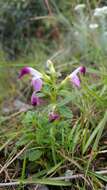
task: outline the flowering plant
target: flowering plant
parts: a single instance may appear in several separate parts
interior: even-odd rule
[[[31,97],[31,103],[33,106],[37,106],[43,103],[39,96],[42,91],[44,97],[49,101],[49,98],[51,103],[51,107],[49,110],[49,114],[48,112],[49,117],[49,121],[54,121],[60,119],[59,110],[57,104],[58,104],[60,91],[66,87],[69,81],[73,87],[80,88],[81,84],[81,81],[78,75],[79,73],[81,74],[85,74],[86,72],[86,68],[83,66],[81,66],[76,69],[58,84],[57,82],[58,76],[57,78],[57,73],[52,62],[49,60],[48,59],[47,66],[48,64],[49,74],[43,74],[31,67],[26,67],[22,68],[19,75],[19,79],[28,74],[31,76],[31,85],[32,85],[34,90]]]

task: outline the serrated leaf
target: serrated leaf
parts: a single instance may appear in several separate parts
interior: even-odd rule
[[[74,98],[72,96],[68,96],[65,98],[57,104],[59,107],[63,106],[67,104],[73,100]]]
[[[28,125],[29,123],[33,123],[32,122],[35,117],[35,112],[31,111],[28,111],[25,116],[22,122],[24,124]]]
[[[71,119],[73,115],[72,114],[72,110],[71,112],[70,108],[63,106],[59,108],[59,111],[61,115],[62,116],[68,119]]]

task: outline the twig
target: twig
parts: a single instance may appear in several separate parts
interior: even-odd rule
[[[33,108],[28,108],[30,109],[26,108],[23,108],[25,109],[20,109],[20,111],[14,113],[8,116],[4,117],[2,121],[0,121],[0,125],[1,124],[6,121],[18,116],[19,115],[26,112],[31,109]]]
[[[0,183],[0,187],[13,186],[21,185],[20,184],[20,182],[10,182],[8,183]]]
[[[4,172],[5,174],[7,179],[6,180],[8,179],[10,182],[10,184],[12,180],[11,180],[7,170],[5,169],[4,168]],[[15,190],[15,189],[12,185],[13,190]],[[2,165],[0,164],[1,169],[2,167]]]
[[[1,168],[0,173],[1,174],[8,166],[20,156],[26,149],[33,141],[32,141],[26,145],[14,158],[10,160]]]
[[[6,170],[5,168],[4,172],[6,176],[6,177],[11,183],[11,180],[7,171]],[[0,164],[1,169],[2,167],[2,165]]]
[[[44,0],[46,6],[48,10],[50,17],[52,14],[52,12],[50,7],[49,4],[48,0]]]
[[[17,112],[16,112],[10,115],[11,116],[4,117],[2,121],[1,120],[0,124],[15,117],[19,115],[24,112],[26,111],[19,111]]]

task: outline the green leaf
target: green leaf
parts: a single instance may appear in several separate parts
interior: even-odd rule
[[[44,176],[47,175],[48,170],[46,169],[43,170],[36,172],[37,173],[32,175],[32,179],[39,178]]]
[[[73,115],[72,116],[72,111],[67,107],[62,106],[62,107],[59,108],[59,111],[61,115],[62,116],[66,118],[71,119]]]
[[[55,172],[61,165],[63,162],[62,160],[61,162],[60,162],[50,169],[47,173],[47,175],[51,175],[50,174]]]
[[[60,101],[60,102],[56,105],[60,107],[65,105],[72,101],[73,101],[74,97],[72,96],[67,96],[67,97]]]
[[[59,91],[59,95],[65,97],[71,97],[72,94],[71,91],[69,91],[64,89]]]
[[[29,151],[29,155],[28,153],[29,156],[28,157],[29,161],[35,161],[39,159],[40,159],[41,155],[42,157],[43,152],[39,150],[33,150]]]
[[[29,141],[28,137],[27,139],[26,136],[22,136],[19,140],[19,141],[16,142],[16,147],[23,146],[21,145],[26,145]]]
[[[36,120],[36,116],[35,118],[36,113],[33,111],[28,111],[25,115],[25,116],[22,122],[24,124],[27,126],[33,122],[33,120]]]
[[[54,179],[56,180],[47,178],[43,179],[36,179],[38,178],[31,180],[33,179],[30,179],[21,181],[22,184],[43,184],[48,185],[61,186],[71,186],[71,183],[66,181],[58,180]]]
[[[88,173],[95,176],[100,179],[106,182],[107,182],[107,176],[105,176],[96,172],[91,172],[89,171]]]
[[[16,143],[17,148],[18,147],[24,145],[25,145],[31,141],[31,140],[35,138],[35,134],[33,133],[29,133],[28,131],[24,134],[23,135],[23,136],[19,138],[19,139]]]

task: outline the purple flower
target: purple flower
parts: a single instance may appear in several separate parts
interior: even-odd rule
[[[35,92],[39,92],[42,88],[42,84],[43,84],[42,80],[39,78],[34,78],[36,77],[32,78],[32,82],[30,83],[32,84],[35,91]]]
[[[41,102],[39,97],[37,96],[35,92],[34,91],[31,97],[31,103],[33,106],[37,106],[40,105]]]
[[[21,70],[19,75],[19,79],[21,79],[24,75],[29,74],[32,76],[32,80],[31,84],[32,84],[35,91],[37,92],[41,90],[43,82],[42,83],[41,77],[42,79],[42,74],[38,71],[30,67],[23,67],[25,68],[21,68],[23,69]]]
[[[80,73],[85,74],[86,72],[86,68],[84,66],[80,66],[82,67],[79,67]]]
[[[42,74],[38,71],[34,69],[31,67],[26,67],[22,68],[19,75],[19,79],[23,77],[24,75],[29,74],[33,77],[38,78],[42,78]]]
[[[34,91],[31,97],[31,101],[32,105],[35,105],[33,106],[38,105],[40,104],[40,100],[38,96],[36,96],[36,92],[37,92],[41,91],[43,83],[42,79],[40,78],[42,78],[42,74],[38,71],[34,69],[31,67],[26,67],[22,68],[22,69],[19,74],[19,79],[21,79],[24,75],[28,74],[32,76],[31,85],[33,86],[34,90]]]
[[[60,118],[59,114],[52,112],[50,112],[49,115],[49,121],[52,122],[56,120],[60,119]]]
[[[19,79],[23,77],[24,75],[29,74],[30,74],[30,72],[29,67],[25,67],[20,71],[19,78]]]
[[[70,79],[74,86],[79,87],[80,87],[80,84],[81,82],[77,74],[79,73],[84,74],[86,73],[86,68],[82,66],[79,67],[72,72],[69,77],[70,77]]]

